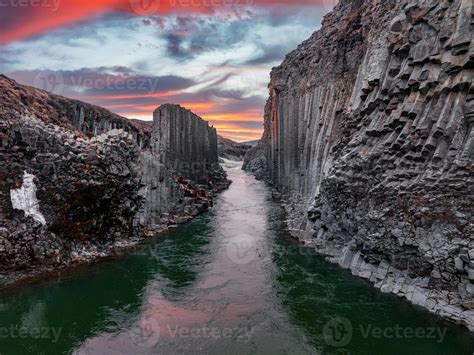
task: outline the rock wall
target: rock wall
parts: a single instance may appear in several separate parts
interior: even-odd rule
[[[266,108],[264,141],[266,149],[267,170],[270,180],[286,198],[290,228],[333,261],[370,280],[384,292],[393,292],[436,313],[474,329],[474,275],[473,190],[474,109],[473,80],[474,61],[472,13],[472,0],[381,1],[377,0],[342,0],[324,20],[322,29],[288,55],[282,65],[272,71],[269,101]]]
[[[225,173],[219,164],[218,157],[217,131],[205,121],[190,111],[178,105],[167,104],[160,107],[154,113],[153,129],[150,141],[150,148],[143,151],[140,158],[143,169],[142,188],[141,193],[145,201],[139,213],[135,224],[151,231],[186,221],[209,208],[213,204],[212,199],[213,194],[230,186]]]
[[[178,105],[169,105],[161,105],[154,113],[154,117],[153,134],[151,144],[151,151],[155,154],[159,154],[161,162],[170,169],[180,172],[185,178],[201,184],[208,184],[213,170],[219,168],[217,131],[201,118],[190,111]]]
[[[0,152],[0,287],[25,276],[93,260],[109,254],[116,240],[129,240],[134,234],[131,222],[141,203],[139,194],[140,182],[140,169],[137,164],[139,149],[132,136],[121,130],[114,130],[92,139],[77,138],[73,132],[55,125],[47,124],[35,117],[19,115],[16,119],[6,119],[2,114],[0,122],[1,145]]]
[[[147,147],[151,130],[147,125],[137,123],[115,114],[103,108],[79,101],[52,94],[48,92],[19,84],[2,74],[0,74],[0,91],[2,94],[2,99],[0,102],[0,110],[2,113],[2,118],[14,118],[16,114],[33,115],[42,121],[47,124],[53,124],[71,131],[77,131],[77,134],[85,138],[90,138],[96,136],[114,129],[122,129],[132,136],[140,147]]]
[[[110,255],[119,249],[135,244],[144,236],[151,236],[157,232],[187,221],[212,206],[212,193],[229,186],[225,174],[218,165],[211,170],[200,171],[207,179],[204,186],[194,184],[190,179],[196,176],[190,175],[185,179],[177,163],[182,156],[163,155],[151,141],[160,143],[164,148],[167,140],[175,139],[170,148],[180,147],[186,152],[193,148],[198,152],[193,157],[198,165],[208,168],[217,160],[217,141],[215,131],[202,122],[194,122],[197,126],[186,126],[186,122],[177,122],[187,117],[175,117],[174,125],[188,129],[187,134],[207,138],[199,140],[174,132],[176,136],[157,139],[164,133],[143,122],[133,122],[99,108],[18,84],[4,76],[0,76],[0,193],[0,288],[26,277],[98,259]],[[160,124],[155,118],[155,126]]]
[[[257,179],[262,180],[268,180],[267,162],[266,151],[266,147],[264,143],[259,143],[254,147],[253,147],[247,151],[244,158],[244,162],[242,168],[244,170],[252,173]]]

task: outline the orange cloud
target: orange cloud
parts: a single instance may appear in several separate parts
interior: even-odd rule
[[[188,108],[208,121],[218,130],[218,133],[224,137],[240,142],[260,139],[263,132],[263,128],[255,128],[243,127],[239,122],[255,122],[259,123],[264,121],[261,116],[247,116],[245,112],[241,114],[227,113],[211,115],[201,115],[195,108],[199,108],[203,109],[207,108],[211,108],[216,105],[212,103],[199,103],[197,104],[180,104],[184,107]],[[146,120],[152,120],[153,116],[153,111],[160,105],[154,105],[150,106],[141,106],[140,111],[136,110],[124,112],[118,112],[123,116],[131,118],[136,118]],[[116,112],[121,108],[133,108],[135,104],[125,103],[124,104],[108,105],[108,108]]]
[[[202,114],[203,118],[209,121],[232,121],[253,122],[259,122],[263,121],[262,115],[257,115],[250,113],[242,112],[244,113],[233,113],[211,114]]]
[[[33,1],[30,6],[18,7],[8,7],[2,8],[2,16],[0,16],[0,20],[6,19],[11,16],[16,17],[16,21],[8,21],[0,26],[2,29],[0,36],[0,44],[4,44],[17,40],[23,39],[62,27],[93,18],[106,12],[115,11],[127,12],[133,15],[140,16],[158,14],[166,14],[180,9],[173,7],[171,0],[167,1],[161,0],[150,1],[138,0],[51,0],[47,2],[50,6],[33,6]],[[192,12],[200,12],[197,8]]]
[[[204,111],[207,111],[212,110],[216,108],[216,104],[214,103],[181,103],[180,105],[184,107],[189,110],[193,111],[196,113]]]
[[[229,133],[223,132],[218,130],[218,134],[226,138],[233,140],[237,142],[243,142],[256,140],[261,139],[262,135],[261,133],[259,134],[252,134],[236,132]]]
[[[218,133],[226,138],[232,139],[238,141],[244,141],[260,139],[263,133],[263,129],[248,128],[242,127],[236,124],[229,124],[214,122],[212,122],[214,127],[217,129]]]
[[[216,129],[227,132],[236,132],[257,133],[261,133],[263,129],[264,128],[249,128],[243,127],[237,124],[221,122],[211,122]]]
[[[52,0],[49,7],[44,6],[8,7],[2,9],[2,17],[12,16],[16,17],[16,21],[8,21],[6,27],[4,24],[0,36],[0,43],[3,44],[13,41],[23,39],[43,32],[87,19],[117,6],[124,1],[120,0],[111,0],[89,1],[74,0],[62,1],[58,0],[55,4]]]

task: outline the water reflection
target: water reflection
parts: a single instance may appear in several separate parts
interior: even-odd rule
[[[139,354],[144,353],[187,353],[202,352],[214,354],[228,353],[281,352],[299,351],[306,352],[310,350],[286,320],[275,300],[272,288],[273,265],[270,254],[261,252],[270,249],[272,241],[267,219],[269,206],[267,189],[264,184],[249,177],[235,165],[229,168],[233,183],[230,190],[220,196],[215,210],[210,214],[211,222],[207,227],[207,240],[197,255],[181,255],[183,243],[196,243],[195,236],[186,241],[180,240],[167,247],[160,244],[156,257],[160,260],[157,274],[144,293],[141,310],[134,324],[117,333],[102,333],[86,341],[75,353],[82,354],[104,351]],[[185,264],[188,268],[187,272],[178,272],[178,279],[169,279],[176,271],[174,264],[178,269]],[[248,238],[248,244],[241,246],[242,236]],[[196,276],[187,278],[187,274]]]
[[[28,329],[27,336],[21,339],[10,335],[0,340],[0,354],[48,353],[105,354],[195,353],[218,354],[268,354],[349,353],[359,354],[380,353],[417,353],[468,354],[474,349],[473,339],[467,331],[442,321],[426,312],[388,295],[382,295],[365,282],[330,264],[292,241],[285,229],[283,210],[271,199],[265,185],[242,172],[236,164],[227,166],[234,185],[220,196],[213,212],[156,239],[116,260],[76,270],[44,283],[28,286],[0,295],[0,329]],[[442,342],[439,338],[396,336],[398,329],[446,329]],[[32,330],[49,330],[49,337],[40,340],[33,336]],[[386,331],[382,338],[376,334]],[[388,337],[387,330],[395,335]]]
[[[44,351],[50,354],[68,353],[87,339],[100,333],[113,333],[132,326],[139,315],[144,296],[150,288],[149,284],[161,283],[160,290],[170,298],[196,279],[199,267],[207,257],[209,216],[203,216],[192,224],[160,237],[152,243],[142,246],[120,259],[70,271],[56,278],[40,284],[22,287],[0,295],[0,329],[13,329],[0,342],[0,354],[34,353]],[[44,339],[36,339],[34,332],[41,331],[45,332],[48,328],[50,335]],[[21,339],[17,333],[26,330],[27,335]],[[53,330],[57,332],[62,331],[58,340],[53,335]]]

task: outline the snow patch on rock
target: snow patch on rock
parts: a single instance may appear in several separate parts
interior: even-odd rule
[[[40,223],[46,226],[46,221],[39,209],[39,203],[37,199],[36,194],[37,188],[34,182],[35,176],[30,174],[25,171],[23,177],[23,183],[21,188],[17,189],[12,189],[10,193],[11,195],[11,202],[14,209],[24,211],[26,216],[30,216]]]

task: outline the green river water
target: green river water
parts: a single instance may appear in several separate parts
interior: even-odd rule
[[[381,294],[368,283],[333,265],[293,241],[285,228],[283,210],[272,199],[265,185],[243,172],[235,164],[229,167],[229,177],[234,182],[230,189],[218,197],[216,207],[209,213],[171,232],[161,235],[115,259],[70,271],[42,282],[13,289],[0,295],[0,354],[232,354],[472,354],[474,350],[474,336],[465,329],[440,319],[391,295]]]

